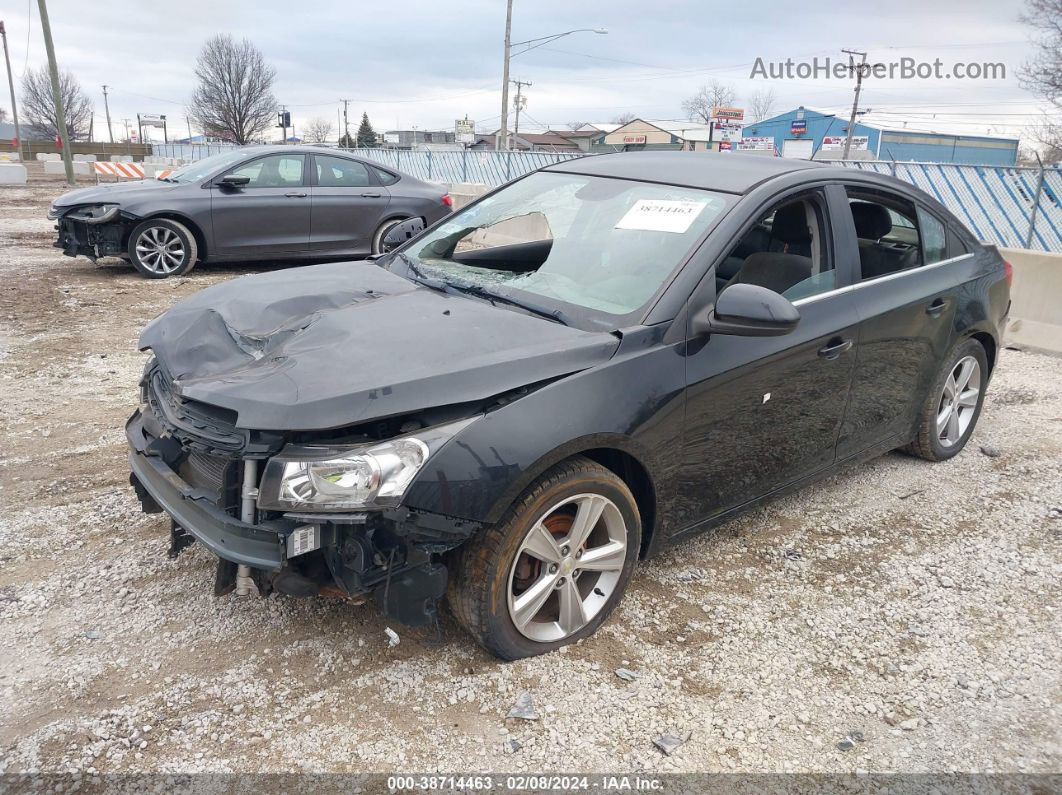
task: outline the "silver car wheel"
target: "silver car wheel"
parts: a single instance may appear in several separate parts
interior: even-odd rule
[[[958,443],[968,429],[976,411],[981,387],[981,369],[977,360],[972,356],[965,356],[957,362],[945,382],[938,407],[936,422],[937,435],[942,447],[948,448]]]
[[[627,556],[627,529],[619,508],[609,499],[599,494],[585,493],[568,498],[549,509],[534,524],[523,540],[511,566],[508,579],[508,611],[514,626],[525,637],[538,642],[555,642],[569,637],[584,627],[602,610],[618,586]]]
[[[144,229],[138,237],[135,246],[137,257],[145,269],[157,274],[171,274],[184,263],[186,255],[185,247],[180,237],[175,231],[163,226],[157,226]]]

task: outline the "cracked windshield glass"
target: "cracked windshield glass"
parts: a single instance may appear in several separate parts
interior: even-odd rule
[[[567,315],[571,308],[614,316],[628,315],[644,306],[726,208],[729,199],[707,191],[608,178],[558,173],[536,173],[463,211],[404,252],[424,275],[461,287],[479,288],[500,296],[557,309]]]

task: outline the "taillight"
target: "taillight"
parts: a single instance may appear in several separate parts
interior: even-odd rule
[[[442,203],[447,206],[453,208],[453,198],[448,194],[444,194],[441,199]]]
[[[1013,275],[1013,266],[1009,262],[1004,260],[1003,264],[1004,266],[1004,273],[1006,281],[1007,281],[1008,287],[1012,287]]]

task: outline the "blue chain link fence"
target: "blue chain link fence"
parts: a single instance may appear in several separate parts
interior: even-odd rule
[[[1002,246],[1062,253],[1062,171],[1058,168],[1014,168],[927,163],[896,163],[881,161],[826,161],[838,165],[889,174],[912,184],[935,197],[966,223],[979,239]],[[478,183],[492,188],[544,166],[584,156],[580,153],[480,151],[476,150],[418,151],[376,148],[346,150],[357,156],[423,179],[444,183]],[[195,160],[230,149],[228,145],[169,145],[154,145],[154,154]],[[735,158],[752,155],[731,154]]]

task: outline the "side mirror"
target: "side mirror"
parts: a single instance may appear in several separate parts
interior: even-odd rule
[[[229,188],[235,188],[245,186],[250,182],[250,177],[245,175],[229,174],[220,178],[217,183],[220,187]]]
[[[394,250],[420,234],[426,228],[422,218],[417,217],[405,220],[391,227],[385,235],[382,241],[382,248],[385,253]]]
[[[706,334],[721,334],[741,336],[779,336],[792,332],[800,320],[799,312],[790,301],[774,291],[757,285],[737,283],[729,286],[719,294],[715,306],[695,316],[691,324],[691,330],[694,336]]]

